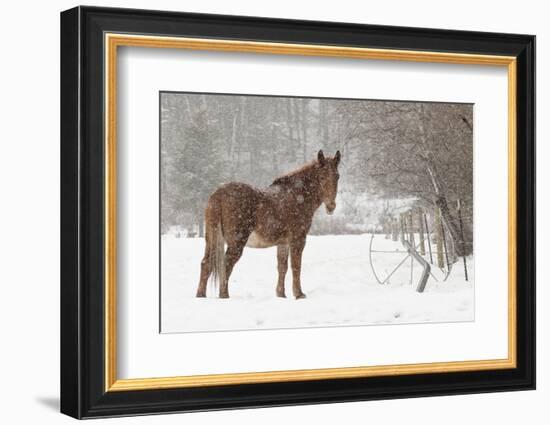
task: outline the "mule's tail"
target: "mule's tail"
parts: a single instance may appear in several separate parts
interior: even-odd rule
[[[225,252],[225,243],[222,230],[221,204],[220,200],[213,198],[207,207],[206,216],[206,222],[208,242],[210,244],[209,251],[209,259],[212,281],[216,292],[219,284],[224,284],[226,277]]]

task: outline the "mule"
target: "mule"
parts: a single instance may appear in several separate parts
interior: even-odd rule
[[[205,212],[205,250],[201,265],[200,279],[196,296],[205,298],[208,279],[213,274],[214,283],[219,283],[219,298],[229,298],[228,283],[233,268],[242,255],[244,247],[259,248],[277,247],[278,280],[276,288],[276,296],[285,298],[285,278],[288,267],[288,259],[290,254],[293,283],[292,287],[293,295],[296,299],[305,298],[300,279],[302,254],[315,211],[324,203],[327,213],[332,214],[335,209],[339,175],[338,168],[342,156],[338,150],[334,157],[325,157],[321,149],[315,160],[289,173],[275,179],[270,186],[262,190],[246,184],[233,182],[222,185],[209,197]],[[225,243],[227,247],[224,253]]]

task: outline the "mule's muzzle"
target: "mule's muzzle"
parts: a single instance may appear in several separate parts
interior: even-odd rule
[[[328,202],[330,203],[325,203],[325,208],[328,215],[332,215],[336,207],[336,203],[334,202]]]

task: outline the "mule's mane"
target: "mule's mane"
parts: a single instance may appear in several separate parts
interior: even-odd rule
[[[312,174],[315,169],[318,162],[314,160],[310,162],[303,165],[299,168],[289,172],[283,175],[278,177],[272,182],[271,186],[278,185],[286,185],[293,182],[297,179],[306,177]]]

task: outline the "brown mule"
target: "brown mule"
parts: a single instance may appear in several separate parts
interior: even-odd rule
[[[243,183],[227,183],[216,190],[209,198],[205,212],[206,231],[205,236],[206,246],[201,265],[200,280],[196,296],[205,297],[208,278],[213,273],[215,282],[220,282],[219,298],[229,298],[228,281],[234,266],[241,257],[244,247],[263,248],[277,246],[278,278],[276,293],[278,297],[285,297],[284,281],[288,266],[288,257],[290,253],[293,282],[293,294],[296,299],[305,298],[301,286],[300,277],[302,253],[315,211],[324,202],[327,213],[332,214],[336,206],[335,200],[338,186],[338,167],[341,157],[339,150],[333,158],[325,157],[321,149],[318,153],[317,160],[278,178],[264,191]],[[228,244],[224,254],[224,243]]]

